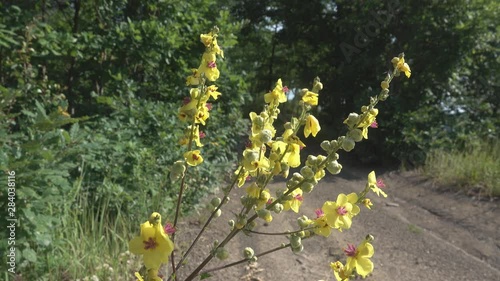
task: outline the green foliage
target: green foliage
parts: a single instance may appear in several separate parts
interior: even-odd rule
[[[112,258],[125,250],[131,231],[128,225],[154,210],[167,214],[172,213],[174,197],[178,194],[178,185],[172,183],[168,177],[169,165],[182,158],[177,142],[183,130],[176,115],[187,90],[185,80],[190,68],[198,67],[199,57],[192,55],[200,45],[195,36],[216,24],[223,30],[220,40],[227,53],[236,42],[235,34],[241,26],[234,22],[227,11],[216,12],[213,1],[103,1],[43,1],[33,5],[27,2],[0,5],[0,140],[0,166],[3,171],[15,170],[16,174],[16,215],[20,223],[16,229],[17,271],[22,273],[23,280],[58,280],[79,278],[96,274],[100,277],[107,277],[98,271],[97,265],[104,263],[120,267]],[[206,166],[190,174],[189,189],[185,197],[184,214],[192,211],[200,197],[215,188],[223,180],[234,150],[247,126],[240,113],[240,108],[246,101],[246,84],[242,76],[233,74],[220,77],[226,87],[221,88],[223,105],[213,105],[204,152]],[[7,193],[0,193],[1,216],[6,217]],[[6,232],[2,230],[0,246],[6,247]],[[229,67],[221,63],[219,67],[223,73],[230,73]],[[78,261],[68,266],[67,260],[74,260],[78,257]]]
[[[378,93],[380,85],[365,82],[383,80],[378,74],[391,69],[386,54],[405,53],[413,72],[412,78],[392,91],[396,92],[381,109],[379,118],[384,121],[364,149],[357,151],[365,161],[395,157],[405,164],[418,165],[423,163],[427,149],[466,143],[469,139],[498,138],[499,113],[498,86],[500,61],[498,55],[499,31],[497,23],[499,7],[498,1],[488,0],[464,1],[377,1],[305,1],[261,0],[235,4],[234,14],[247,21],[240,38],[242,43],[237,46],[237,51],[252,58],[251,63],[243,61],[240,67],[261,81],[273,81],[280,76],[291,89],[312,80],[317,75],[321,76],[326,91],[320,99],[319,119],[328,137],[332,137],[345,130],[341,123],[330,120],[343,120],[353,108],[359,108],[368,97]],[[269,83],[260,82],[252,85],[253,93],[259,93],[270,89]]]
[[[437,182],[445,187],[458,189],[462,189],[467,191],[478,192],[482,195],[491,196],[500,196],[500,180],[497,173],[500,169],[500,144],[497,142],[491,142],[481,141],[473,145],[469,145],[466,149],[456,150],[458,149],[448,150],[434,150],[430,152],[425,164],[425,172],[429,175],[436,179]]]

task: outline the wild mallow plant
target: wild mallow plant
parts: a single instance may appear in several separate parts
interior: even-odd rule
[[[304,216],[297,217],[297,229],[293,231],[277,232],[272,234],[282,234],[289,241],[262,253],[256,253],[249,247],[242,249],[243,259],[214,269],[202,271],[213,258],[224,260],[230,256],[225,247],[237,234],[244,233],[264,234],[254,230],[259,222],[271,223],[274,216],[287,211],[298,213],[307,196],[325,175],[327,171],[333,175],[340,173],[342,166],[339,162],[338,150],[352,151],[356,143],[368,138],[368,129],[377,128],[378,103],[388,99],[391,80],[403,73],[409,78],[411,71],[402,54],[392,59],[393,69],[381,83],[381,93],[370,99],[369,104],[361,107],[361,113],[351,113],[344,122],[348,130],[347,134],[335,140],[326,140],[320,143],[325,155],[309,155],[300,171],[289,175],[290,168],[301,167],[301,149],[305,146],[299,135],[315,137],[321,129],[319,122],[311,113],[311,109],[318,105],[319,92],[323,87],[319,77],[315,79],[311,89],[301,89],[300,113],[285,124],[280,134],[273,124],[280,113],[279,106],[287,101],[287,88],[279,78],[273,90],[264,95],[265,105],[260,113],[250,112],[251,125],[249,140],[230,182],[223,190],[222,198],[215,197],[211,202],[213,210],[198,234],[186,251],[177,258],[174,254],[175,236],[183,194],[186,188],[187,171],[203,164],[202,141],[205,134],[202,130],[210,115],[211,103],[221,96],[215,83],[220,75],[216,60],[224,54],[217,41],[219,31],[216,26],[210,32],[199,37],[206,48],[198,68],[193,70],[186,83],[191,88],[178,113],[178,117],[185,125],[185,131],[179,142],[185,151],[182,159],[173,164],[170,171],[170,179],[180,182],[180,186],[173,224],[162,225],[160,214],[155,212],[140,227],[140,235],[128,242],[131,253],[142,255],[145,269],[142,273],[136,273],[137,280],[158,281],[163,280],[158,274],[161,266],[170,262],[172,271],[167,280],[178,280],[177,274],[196,243],[214,218],[220,216],[222,208],[228,201],[233,188],[245,186],[246,195],[241,197],[241,211],[232,210],[236,216],[229,223],[230,230],[226,237],[213,245],[212,251],[188,276],[185,281],[194,280],[198,275],[201,279],[208,278],[210,272],[246,262],[252,262],[263,256],[276,251],[289,248],[295,253],[303,251],[302,241],[320,236],[327,237],[334,231],[341,231],[349,229],[362,207],[370,209],[373,204],[367,195],[374,193],[378,196],[388,197],[383,190],[384,183],[377,179],[374,171],[369,173],[366,186],[357,193],[338,194],[336,201],[327,201],[317,210],[315,219]],[[348,280],[358,275],[365,277],[373,271],[374,266],[370,258],[374,255],[373,236],[368,235],[358,245],[348,244],[344,251],[347,257],[345,262],[339,261],[331,262],[330,266],[337,280]],[[288,179],[283,189],[271,190],[268,186],[275,176],[281,176]]]

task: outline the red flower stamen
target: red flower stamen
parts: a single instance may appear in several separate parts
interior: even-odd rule
[[[356,256],[356,247],[352,244],[348,244],[347,248],[345,249],[344,250],[345,254],[348,256],[352,257]]]
[[[370,125],[371,128],[378,128],[378,123],[375,121],[373,121]]]
[[[298,194],[295,196],[294,197],[295,199],[302,202],[303,200],[303,199],[302,195]]]
[[[208,62],[207,66],[210,68],[215,68],[217,66],[215,61],[210,61],[212,62]]]
[[[283,92],[285,92],[285,93],[289,91],[289,88],[286,86],[283,87]]]
[[[202,139],[206,137],[206,134],[202,131],[200,131],[199,134],[199,138]]]
[[[212,103],[206,103],[205,106],[207,109],[208,110],[210,111],[212,108]]]
[[[183,105],[184,105],[188,104],[191,100],[191,98],[189,97],[185,97],[183,100]]]
[[[316,208],[315,213],[318,219],[319,218],[321,217],[324,216],[324,211],[323,213],[322,209],[317,209]]]
[[[386,186],[382,179],[378,179],[376,185],[377,183],[377,187],[382,188],[386,187]]]
[[[143,241],[144,245],[144,249],[147,250],[151,249],[155,249],[158,244],[156,242],[151,236],[148,240],[149,241]]]
[[[344,206],[339,206],[341,207],[338,207],[336,211],[338,215],[342,215],[342,216],[347,214],[348,212]]]

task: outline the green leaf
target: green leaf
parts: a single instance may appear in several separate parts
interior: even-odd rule
[[[27,248],[22,251],[22,255],[24,258],[25,259],[30,262],[34,262],[33,263],[37,261],[37,255],[35,251],[30,248]]]
[[[208,273],[202,273],[200,276],[200,280],[202,280],[210,278],[212,276]]]

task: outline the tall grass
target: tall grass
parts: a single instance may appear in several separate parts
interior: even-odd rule
[[[440,184],[468,191],[478,191],[481,195],[492,196],[500,196],[500,144],[497,140],[496,142],[482,142],[475,145],[471,145],[467,148],[462,150],[457,149],[450,151],[436,150],[432,151],[428,154],[424,168],[424,172],[433,178]]]
[[[80,201],[79,207],[65,214],[64,226],[58,230],[59,241],[58,246],[54,251],[52,259],[48,259],[53,265],[53,270],[50,274],[50,280],[111,280],[131,280],[134,270],[140,268],[139,259],[128,252],[128,240],[137,230],[137,225],[133,224],[121,213],[110,215],[109,200],[104,200],[97,203],[84,202]]]

